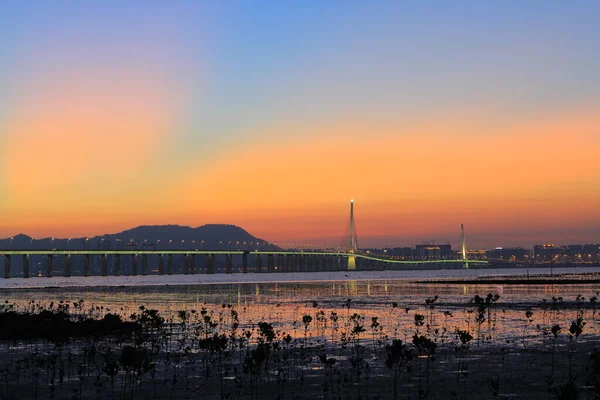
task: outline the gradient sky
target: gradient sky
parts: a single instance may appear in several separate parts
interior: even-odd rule
[[[465,223],[470,247],[528,245],[538,242],[575,243],[600,241],[600,2],[590,1],[329,2],[191,1],[87,2],[75,1],[27,2],[6,0],[0,4],[0,237],[23,232],[37,237],[93,235],[121,230],[142,224],[180,224],[233,223],[273,243],[343,244],[348,225],[349,199],[355,198],[357,229],[361,246],[410,245],[429,240],[458,243],[460,223]]]

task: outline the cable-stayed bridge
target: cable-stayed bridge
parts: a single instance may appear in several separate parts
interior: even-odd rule
[[[357,270],[468,268],[469,264],[486,265],[487,261],[467,259],[464,229],[461,224],[462,238],[462,248],[461,257],[454,259],[404,260],[377,254],[364,253],[359,250],[354,215],[354,200],[350,204],[350,233],[347,251],[259,250],[162,249],[80,250],[55,249],[31,250],[0,249],[0,258],[4,258],[1,276],[5,278],[16,277],[44,276],[51,277],[57,274],[67,277],[73,276],[148,275],[194,274],[199,273],[213,274],[219,272],[227,273],[298,272],[340,271]],[[32,271],[30,260],[33,256],[46,261],[38,264]],[[21,266],[19,273],[13,273],[13,262],[16,258]],[[79,268],[73,268],[74,260],[78,260]]]

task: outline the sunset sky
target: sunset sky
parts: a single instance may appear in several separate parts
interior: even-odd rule
[[[515,246],[546,242],[561,244],[600,242],[600,1],[469,1],[447,2],[359,1],[135,1],[48,1],[28,2],[7,0],[0,3],[0,238],[22,233],[38,237],[72,237],[116,232],[142,224],[176,224],[196,226],[208,223],[229,223],[241,226],[254,235],[275,243],[341,245],[348,234],[349,201],[353,197],[360,246],[409,246],[428,240],[458,244],[461,223],[465,223],[469,247]]]

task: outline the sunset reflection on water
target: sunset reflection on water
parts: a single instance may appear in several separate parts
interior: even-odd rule
[[[46,308],[51,303],[84,301],[84,309],[97,314],[115,312],[127,317],[138,311],[140,306],[159,310],[164,317],[176,319],[178,310],[194,310],[198,313],[203,307],[225,322],[229,304],[238,311],[242,327],[251,329],[260,321],[271,322],[279,331],[291,333],[293,337],[310,336],[322,336],[328,340],[339,341],[339,332],[350,327],[349,317],[357,313],[366,329],[366,336],[371,338],[372,318],[376,317],[381,329],[376,335],[405,339],[411,337],[416,331],[415,314],[425,316],[425,322],[420,331],[427,330],[441,341],[448,341],[456,328],[467,329],[474,333],[474,337],[490,335],[492,341],[518,344],[525,340],[540,341],[544,339],[544,330],[557,323],[566,331],[580,308],[587,322],[581,339],[600,333],[595,308],[596,303],[590,300],[598,291],[597,286],[584,284],[505,285],[497,284],[475,285],[453,284],[421,284],[398,280],[376,281],[350,281],[309,283],[301,282],[170,286],[26,289],[5,291],[4,299],[22,309],[30,307],[32,301]],[[476,306],[470,302],[476,294],[484,298],[488,293],[500,295],[499,300],[491,306],[480,328],[475,320]],[[305,314],[311,316],[312,322],[305,333],[302,319]],[[334,326],[332,315],[339,316],[338,327]],[[437,299],[429,306],[425,299],[433,299],[437,295]],[[527,309],[533,312],[531,318],[526,318]],[[576,302],[578,294],[584,298]]]

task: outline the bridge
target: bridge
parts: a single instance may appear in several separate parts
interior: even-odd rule
[[[0,250],[0,254],[4,257],[4,278],[11,278],[11,260],[17,257],[22,259],[22,278],[30,278],[30,256],[40,256],[46,259],[45,276],[52,277],[54,273],[53,265],[56,258],[64,257],[63,276],[70,277],[72,272],[71,265],[73,257],[83,258],[83,267],[78,275],[91,276],[91,261],[99,261],[99,272],[101,276],[113,275],[117,276],[121,275],[121,262],[123,258],[129,257],[131,267],[129,274],[133,276],[150,274],[169,275],[176,273],[192,274],[199,273],[213,274],[217,272],[216,263],[217,257],[221,257],[224,265],[222,269],[225,273],[272,272],[306,272],[389,269],[412,269],[420,267],[424,269],[453,268],[461,268],[467,264],[487,264],[488,261],[455,259],[423,260],[401,260],[377,255],[348,252],[294,251],[277,251],[199,250],[192,249],[188,250]],[[173,259],[176,255],[183,259],[183,269],[175,271]],[[158,267],[155,271],[148,268],[150,256],[157,260]],[[199,255],[204,257],[204,267],[196,269],[196,262]],[[234,263],[234,256],[241,257],[241,266],[235,272]],[[112,265],[109,271],[109,257]]]
[[[340,252],[326,251],[251,250],[216,250],[180,249],[176,250],[162,249],[85,250],[55,249],[33,250],[29,249],[15,250],[0,250],[0,257],[4,257],[4,268],[1,276],[9,279],[12,275],[12,260],[17,258],[22,260],[21,277],[30,278],[30,257],[35,256],[45,260],[45,277],[54,277],[54,266],[56,258],[62,261],[62,276],[69,277],[75,272],[80,276],[93,276],[92,265],[98,265],[97,272],[101,276],[120,276],[122,260],[129,258],[127,274],[133,276],[140,275],[171,275],[176,273],[191,274],[201,273],[212,274],[221,271],[225,273],[272,272],[308,272],[391,269],[417,269],[468,268],[469,264],[487,265],[487,261],[467,260],[464,230],[462,226],[462,257],[455,259],[404,260],[377,254],[364,253],[359,250],[354,217],[354,202],[351,200],[349,250]],[[73,271],[72,260],[76,257],[84,262],[79,271]],[[197,258],[204,258],[204,267],[196,268]],[[153,261],[157,268],[149,268],[149,261]],[[174,258],[182,261],[175,266]],[[234,264],[234,258],[239,260]]]

